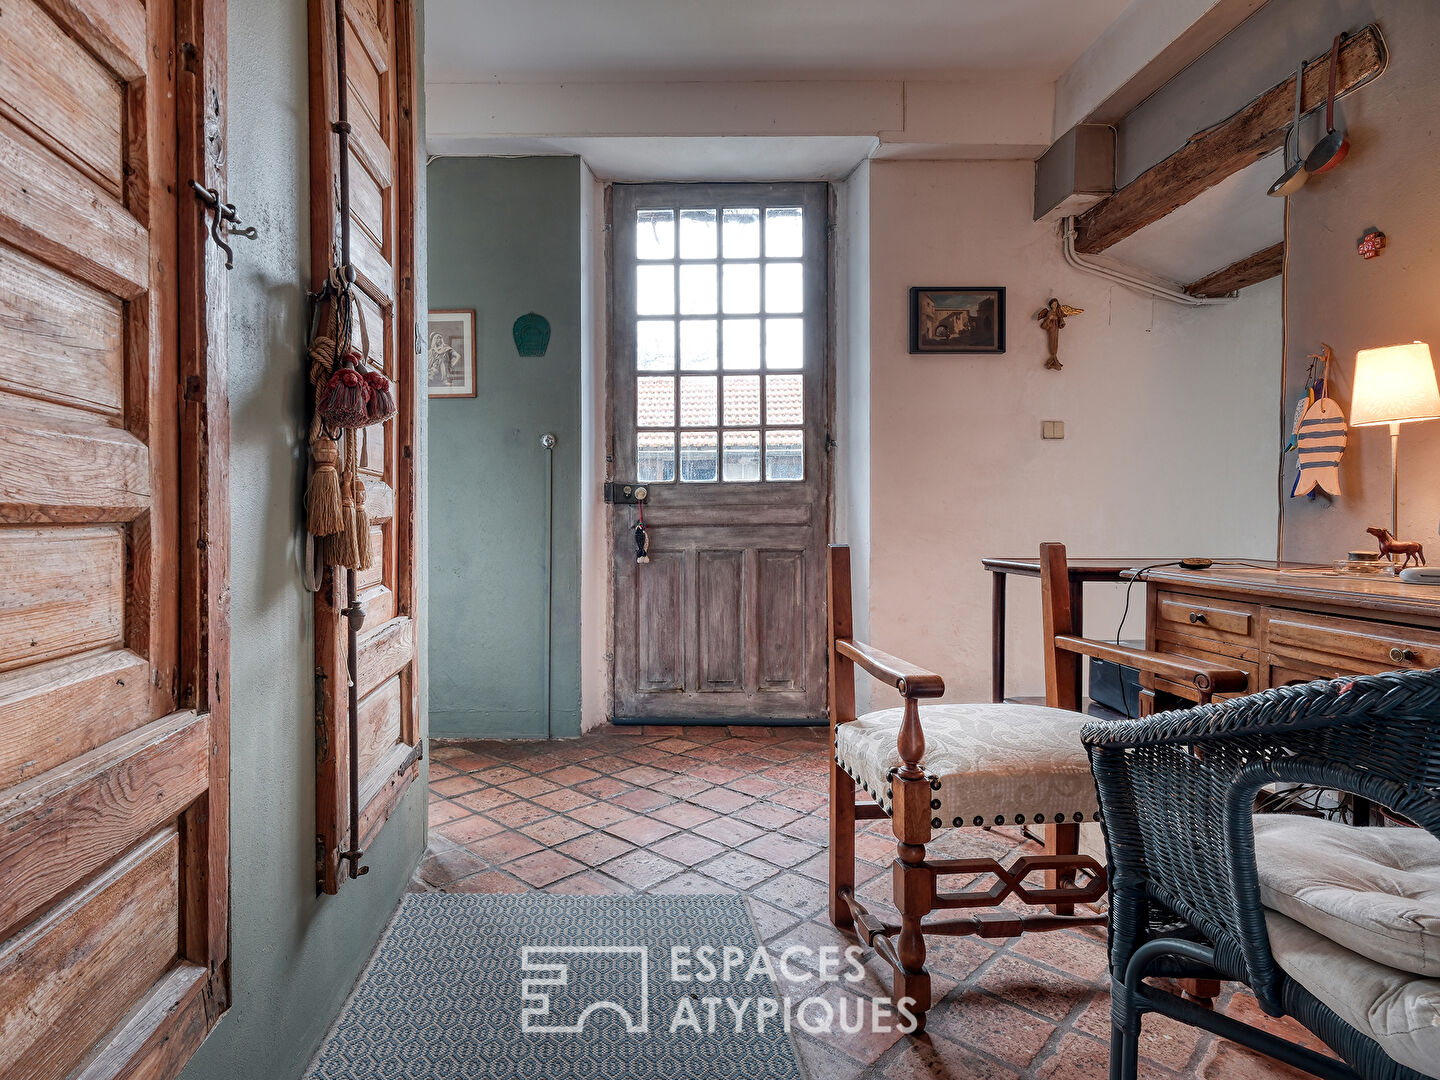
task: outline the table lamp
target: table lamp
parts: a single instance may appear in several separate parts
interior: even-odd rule
[[[1399,430],[1402,423],[1440,418],[1440,391],[1428,343],[1415,342],[1361,350],[1357,353],[1350,417],[1351,426],[1389,425],[1391,437],[1392,492],[1391,509],[1391,534],[1398,537],[1398,444]]]

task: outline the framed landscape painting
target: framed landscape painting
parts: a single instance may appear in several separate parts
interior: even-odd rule
[[[427,350],[428,393],[431,398],[476,397],[475,314],[474,310],[431,310],[428,315]]]
[[[910,292],[910,353],[1003,353],[1005,349],[1005,287],[911,287]]]

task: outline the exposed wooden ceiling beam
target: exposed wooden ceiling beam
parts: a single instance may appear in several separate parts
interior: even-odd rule
[[[1280,242],[1244,258],[1224,268],[1207,275],[1185,287],[1185,292],[1197,297],[1219,297],[1282,274],[1284,262],[1284,243]]]
[[[1226,120],[1194,136],[1186,145],[1077,218],[1076,250],[1084,254],[1096,254],[1163,217],[1211,187],[1283,146],[1286,129],[1292,119],[1295,86],[1293,76],[1267,91]],[[1384,70],[1388,54],[1378,28],[1371,24],[1341,45],[1336,95],[1355,89]],[[1303,107],[1307,112],[1324,104],[1328,80],[1328,53],[1309,61],[1304,78]]]

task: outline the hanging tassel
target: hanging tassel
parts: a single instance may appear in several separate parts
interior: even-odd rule
[[[306,496],[309,533],[318,536],[326,536],[339,532],[343,528],[341,491],[337,466],[340,454],[334,441],[321,434],[311,440],[310,449],[312,468]]]
[[[363,482],[357,479],[353,482],[354,496],[354,523],[356,539],[357,570],[367,570],[371,568],[373,560],[368,514],[365,507],[366,493]]]
[[[369,422],[367,410],[370,391],[363,374],[348,364],[348,356],[347,363],[332,374],[319,393],[316,404],[317,412],[328,426],[349,429],[364,427]]]
[[[359,536],[357,526],[356,487],[363,488],[358,479],[358,457],[355,431],[346,432],[344,443],[344,458],[341,480],[342,521],[343,526],[336,564],[347,569],[357,570],[366,568],[361,565]]]
[[[397,414],[398,408],[390,381],[383,373],[370,369],[364,376],[370,395],[367,407],[368,421],[371,425],[384,422]]]

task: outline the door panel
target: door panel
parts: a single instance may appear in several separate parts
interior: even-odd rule
[[[68,0],[62,4],[19,0],[0,6],[0,1032],[0,1076],[174,1076],[228,1001],[227,637],[223,605],[228,561],[224,474],[228,437],[223,371],[224,290],[185,180],[223,185],[219,148],[196,133],[223,130],[223,19],[206,22],[206,0]],[[182,32],[190,61],[177,64]],[[182,325],[197,333],[182,345]]]
[[[352,126],[350,169],[351,260],[368,335],[368,362],[391,379],[399,410],[396,418],[363,431],[358,455],[371,528],[372,567],[355,575],[364,614],[357,645],[359,790],[362,847],[366,847],[418,772],[419,736],[414,619],[414,462],[416,314],[413,301],[414,87],[413,12],[407,0],[385,0],[378,6],[349,0],[344,6],[348,119]],[[348,847],[349,755],[344,571],[328,573],[317,598],[317,842],[321,888],[336,892],[349,871],[339,854]],[[311,0],[312,268],[317,289],[340,256],[338,144],[331,127],[338,117],[334,2]]]
[[[613,713],[620,718],[761,720],[823,716],[825,679],[823,558],[829,499],[828,188],[824,184],[718,185],[614,185],[613,200],[612,402],[614,413],[613,479],[647,486],[644,520],[649,533],[649,563],[636,563],[633,541],[636,507],[615,507]]]

